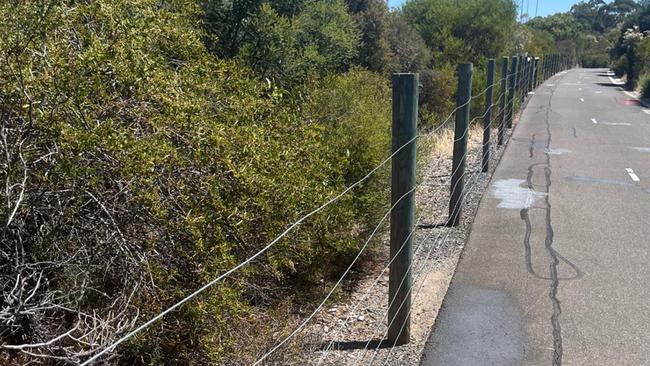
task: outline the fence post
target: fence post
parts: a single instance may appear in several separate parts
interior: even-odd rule
[[[539,87],[540,83],[539,78],[539,69],[540,57],[535,57],[534,70],[534,89],[538,89],[536,88]]]
[[[502,64],[500,90],[501,95],[500,100],[500,118],[498,132],[498,145],[500,146],[504,144],[505,132],[505,128],[507,121],[507,115],[506,110],[508,95],[507,89],[509,58],[504,56],[502,59]]]
[[[523,103],[527,95],[527,85],[529,70],[529,56],[525,56],[523,60],[522,67],[523,74],[522,72],[521,88],[521,92],[520,96],[521,98],[521,102]]]
[[[535,88],[535,56],[530,56],[530,76],[528,79],[528,93],[532,92]]]
[[[393,210],[391,214],[390,241],[390,254],[393,260],[390,266],[389,279],[389,317],[391,325],[388,331],[388,339],[396,345],[408,344],[410,337],[411,280],[412,243],[413,239],[412,233],[414,226],[415,196],[413,191],[416,181],[416,144],[418,105],[419,74],[394,74],[392,78],[393,94],[392,151],[398,153],[393,157],[392,164],[391,197]]]
[[[459,226],[462,211],[465,171],[465,165],[467,145],[468,138],[472,89],[473,63],[459,64],[458,71],[458,78],[457,105],[458,109],[456,115],[451,184],[451,194],[448,226]]]
[[[507,128],[512,128],[514,111],[515,96],[518,77],[517,72],[518,74],[518,56],[514,56],[512,59],[511,68],[510,84],[509,88],[508,99],[509,107],[508,105],[507,122]]]
[[[517,67],[517,82],[515,86],[515,99],[519,98],[521,91],[521,81],[523,74],[524,76],[522,65],[523,67],[524,61],[524,56],[519,55],[517,59],[518,60]]]
[[[490,154],[491,128],[492,122],[493,100],[494,84],[496,63],[495,59],[488,59],[487,80],[487,89],[485,105],[485,116],[483,120],[484,123],[483,142],[482,172],[488,172],[489,168]]]

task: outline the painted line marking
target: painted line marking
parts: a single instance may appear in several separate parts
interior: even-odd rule
[[[584,90],[582,88],[578,88],[579,92],[580,91]]]
[[[627,173],[628,173],[634,182],[640,182],[640,178],[635,174],[634,170],[630,168],[626,168]]]
[[[585,101],[585,99],[584,98],[580,98],[580,101],[584,103]]]
[[[650,110],[648,109],[643,109],[642,111],[646,114],[650,115]]]
[[[528,95],[533,95],[536,93],[534,92],[528,92]]]
[[[602,91],[597,91],[594,93],[598,94],[602,94]]]
[[[637,100],[639,99],[637,95],[627,91],[624,91],[624,93],[632,98],[636,99]]]
[[[556,85],[554,84],[547,84],[548,87],[553,87]]]
[[[604,125],[613,126],[631,126],[631,123],[617,123],[605,122]]]
[[[615,79],[611,77],[609,77],[610,81],[615,85],[623,85],[626,83],[624,82],[619,79]]]
[[[594,118],[591,119],[591,120],[594,124],[598,124],[597,120]]]

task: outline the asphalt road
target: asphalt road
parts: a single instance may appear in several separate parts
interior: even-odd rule
[[[650,108],[644,108],[610,79],[606,70],[576,69],[555,76],[538,89],[526,108],[480,207],[468,242],[426,348],[423,365],[650,365],[650,187]]]

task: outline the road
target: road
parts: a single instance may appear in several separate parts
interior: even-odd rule
[[[605,70],[574,69],[557,75],[538,88],[525,109],[504,156],[482,201],[468,242],[426,348],[422,365],[650,365],[650,140],[650,112],[614,83]]]

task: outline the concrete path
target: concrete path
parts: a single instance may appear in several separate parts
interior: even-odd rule
[[[539,88],[527,106],[501,163],[480,206],[473,229],[427,346],[422,365],[636,365],[650,365],[650,109],[642,106],[607,74],[607,70],[578,69],[556,75]]]

